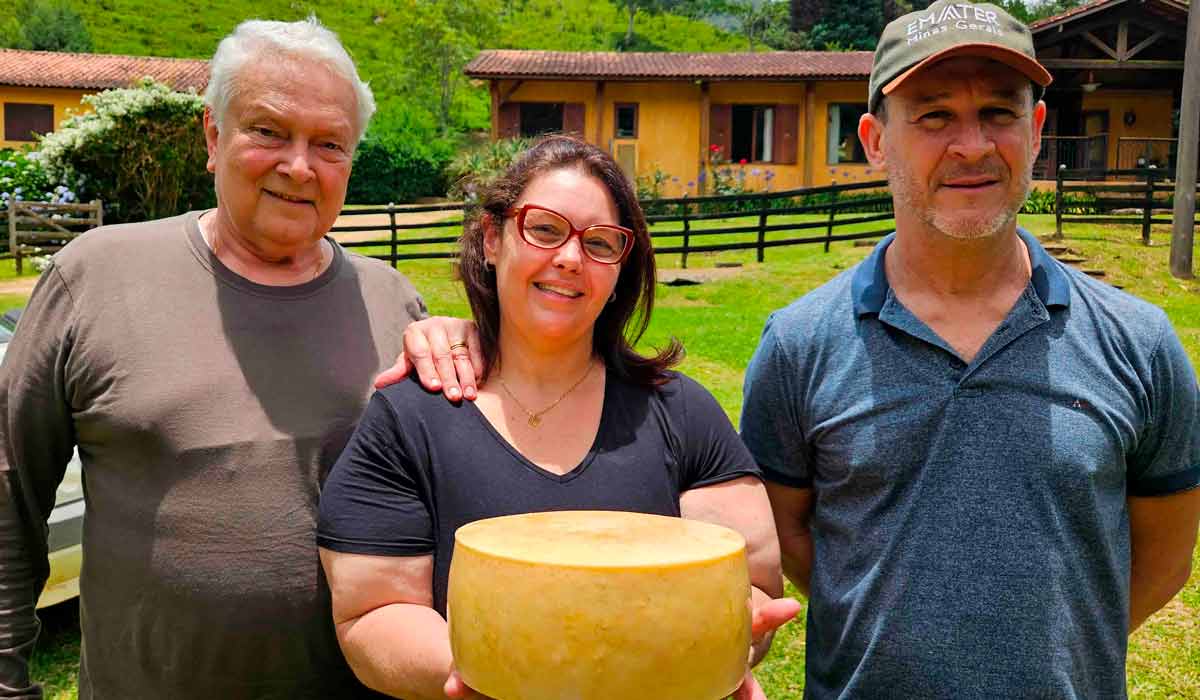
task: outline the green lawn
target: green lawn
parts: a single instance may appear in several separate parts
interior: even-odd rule
[[[683,341],[689,353],[682,368],[710,388],[735,421],[740,410],[742,376],[767,314],[854,264],[870,251],[844,242],[825,254],[819,245],[768,250],[765,264],[755,264],[752,252],[690,256],[689,268],[710,268],[717,260],[745,262],[740,274],[695,286],[659,287],[656,311],[644,345],[660,345],[673,335]],[[1075,226],[1067,228],[1067,243],[1090,260],[1087,266],[1106,269],[1110,281],[1164,308],[1171,317],[1195,365],[1200,366],[1200,282],[1175,280],[1167,272],[1169,229],[1156,228],[1154,247],[1142,247],[1136,227]],[[1133,698],[1200,698],[1200,567],[1182,594],[1131,639],[1128,669],[1130,693]],[[72,623],[74,608],[67,607],[66,612],[55,611],[61,622],[41,644],[35,658],[35,675],[50,687],[49,698],[75,698],[73,678],[79,633]],[[758,669],[770,698],[799,698],[803,685],[803,622],[788,626],[777,636],[772,656]],[[405,263],[402,268],[424,294],[432,313],[457,315],[468,313],[465,299],[449,276],[449,264],[443,261]],[[1021,223],[1038,235],[1053,232],[1053,216],[1024,216]],[[660,267],[678,267],[678,256],[662,256]],[[11,304],[14,300],[0,296],[0,302]]]

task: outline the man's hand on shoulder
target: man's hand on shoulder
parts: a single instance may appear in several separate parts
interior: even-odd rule
[[[478,332],[474,321],[447,317],[434,316],[409,324],[404,333],[404,348],[393,366],[377,376],[374,382],[375,389],[382,388],[398,382],[415,370],[422,385],[430,391],[442,391],[448,400],[458,401],[464,398],[473,401],[476,397],[476,383],[482,375],[483,359]]]

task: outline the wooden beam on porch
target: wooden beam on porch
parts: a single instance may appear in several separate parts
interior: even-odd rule
[[[1128,60],[1131,59],[1143,50],[1147,48],[1155,43],[1164,36],[1164,32],[1156,32],[1127,51],[1124,56],[1124,60]]]
[[[1185,47],[1185,61],[1188,65],[1184,72],[1182,93],[1173,213],[1173,229],[1170,256],[1170,271],[1176,278],[1193,278],[1193,255],[1195,223],[1197,170],[1200,159],[1200,2],[1193,0],[1189,8],[1187,31],[1188,36]]]
[[[1089,31],[1085,31],[1082,35],[1086,40],[1114,60],[1121,60],[1117,51],[1110,47],[1104,42]]]
[[[606,82],[602,80],[597,80],[595,84],[594,111],[596,121],[594,133],[594,144],[598,147],[604,149],[603,140],[603,130],[604,116],[603,105]]]
[[[814,143],[814,133],[816,104],[814,83],[807,80],[804,84],[804,130],[803,173],[802,186],[811,187],[813,182],[815,152]]]
[[[698,191],[703,194],[708,191],[708,175],[707,170],[709,162],[710,128],[710,120],[711,102],[708,81],[699,81],[701,97],[700,104],[699,164],[698,179],[699,184]],[[704,174],[704,178],[699,178],[699,174]]]
[[[1070,25],[1059,25],[1059,30],[1049,33],[1041,33],[1035,37],[1035,44],[1040,52],[1049,47],[1080,36],[1086,32],[1094,32],[1098,30],[1111,28],[1116,25],[1119,33],[1121,24],[1136,26],[1152,32],[1161,31],[1167,36],[1171,36],[1176,39],[1185,40],[1186,36],[1186,28],[1173,26],[1164,21],[1155,21],[1143,15],[1129,15],[1118,19],[1111,17],[1104,17],[1084,22],[1077,22]]]
[[[1103,59],[1045,59],[1040,61],[1042,65],[1048,69],[1113,70],[1182,70],[1185,65],[1185,61],[1163,60],[1146,60],[1118,61]]]
[[[489,83],[489,90],[491,102],[491,128],[490,137],[492,141],[498,140],[499,132],[499,126],[500,100],[499,89],[497,80],[491,80]]]
[[[502,104],[509,101],[512,96],[523,84],[524,80],[520,79],[514,81],[510,88],[503,93],[500,98],[500,103]]]

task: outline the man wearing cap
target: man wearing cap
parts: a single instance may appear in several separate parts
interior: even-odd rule
[[[1124,698],[1126,636],[1174,595],[1188,579],[1200,512],[1200,405],[1195,374],[1163,311],[1055,262],[1015,220],[1028,192],[1046,109],[1039,96],[1051,77],[1037,62],[1028,29],[993,4],[939,2],[887,25],[875,53],[868,106],[858,131],[872,165],[886,170],[895,203],[896,229],[864,262],[771,316],[746,376],[742,434],[768,479],[788,577],[809,596],[806,697],[993,698]]]

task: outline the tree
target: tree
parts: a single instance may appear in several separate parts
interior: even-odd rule
[[[503,8],[497,0],[474,0],[470,2],[445,2],[438,0],[405,0],[405,22],[399,26],[397,66],[402,66],[403,80],[394,85],[410,104],[423,102],[434,106],[433,113],[441,136],[448,136],[456,124],[456,109],[459,105],[458,99],[466,81],[462,68],[497,31],[497,20]]]
[[[639,11],[650,12],[657,12],[663,10],[666,4],[661,0],[621,0],[621,5],[628,19],[625,35],[620,48],[627,51],[634,46],[634,28],[635,16]]]
[[[47,51],[90,52],[93,48],[92,39],[81,16],[64,0],[21,0],[17,5],[13,14],[0,25],[0,47]]]
[[[803,48],[804,40],[803,35],[790,29],[790,4],[783,0],[728,0],[722,9],[733,18],[741,34],[747,39],[748,50],[753,51],[757,45],[763,45],[773,49],[790,50]]]
[[[881,0],[845,0],[828,4],[819,22],[813,25],[809,34],[810,48],[818,50],[873,50],[884,25],[883,7]]]
[[[25,49],[29,48],[21,22],[14,16],[11,16],[0,22],[0,48]]]

